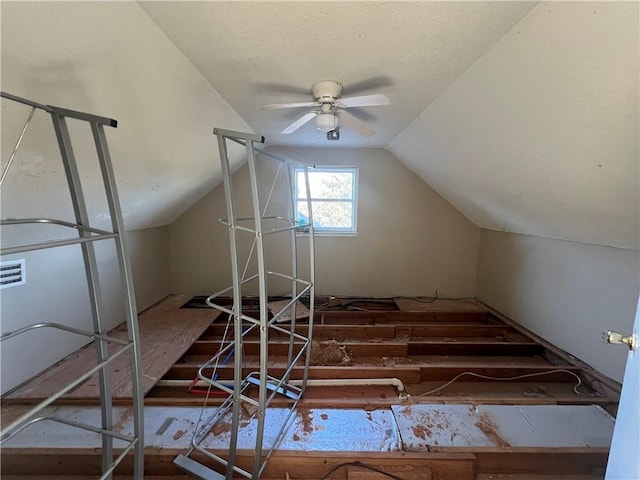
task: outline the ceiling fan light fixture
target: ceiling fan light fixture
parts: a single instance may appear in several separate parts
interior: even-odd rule
[[[321,113],[316,116],[316,125],[319,130],[323,132],[328,132],[333,130],[338,127],[338,123],[337,116],[332,113]]]

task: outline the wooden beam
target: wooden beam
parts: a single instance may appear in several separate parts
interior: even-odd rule
[[[392,325],[315,325],[313,329],[313,336],[315,340],[324,339],[334,339],[338,340],[351,339],[384,338],[387,339],[395,338],[396,334],[396,328]],[[212,324],[201,338],[203,340],[219,340],[225,332],[226,325],[218,324]],[[296,332],[307,337],[308,329],[308,324],[296,324]],[[247,333],[246,338],[257,338],[260,331],[256,328]],[[275,331],[270,334],[272,338],[280,338],[285,335]]]
[[[433,479],[475,480],[476,470],[476,455],[466,453],[450,454],[395,452],[324,452],[275,450],[263,473],[264,478],[285,479],[287,474],[294,479],[317,479],[343,464],[356,461],[377,467],[382,470],[402,471],[412,475],[421,470],[431,470]],[[62,452],[57,449],[4,449],[2,459],[2,475],[35,475],[39,474],[48,476],[63,475],[69,476],[80,475],[99,475],[101,456],[94,449],[66,449]],[[145,475],[169,475],[182,474],[172,462],[175,457],[185,451],[174,449],[145,449]],[[244,469],[251,469],[254,456],[254,451],[239,450],[237,456],[237,464]],[[346,467],[337,469],[327,478],[333,480],[347,480],[348,471]],[[115,472],[121,475],[132,472],[131,458],[129,455]],[[191,458],[212,467],[219,468],[203,455],[195,455]],[[223,457],[228,452],[214,451]],[[408,476],[407,480],[417,478]]]
[[[420,311],[426,312],[457,311],[486,312],[486,307],[482,304],[471,298],[463,299],[433,298],[427,300],[414,297],[398,297],[393,300],[401,311],[411,312]]]
[[[392,341],[386,342],[361,342],[353,341],[351,342],[342,342],[340,345],[345,347],[348,354],[353,357],[378,355],[389,356],[407,356],[407,342]],[[194,342],[188,352],[189,355],[209,355],[213,356],[218,350],[220,345],[219,341],[198,340]],[[269,341],[269,355],[280,356],[287,355],[289,344],[285,341],[274,341]],[[259,355],[259,341],[254,339],[249,339],[244,342],[244,350],[246,355]]]
[[[538,452],[532,451],[515,454],[507,451],[478,453],[478,472],[494,473],[527,474],[543,474],[547,473],[564,474],[600,474],[603,479],[608,456],[608,452],[591,449],[586,449],[581,452],[564,452],[560,450],[544,452]]]
[[[470,355],[481,356],[485,355],[494,356],[502,355],[525,356],[539,355],[543,353],[544,349],[538,344],[534,342],[515,342],[493,341],[480,338],[474,341],[469,338],[464,338],[458,339],[436,339],[410,340],[408,343],[408,355]]]
[[[316,387],[309,387],[305,393],[305,395],[298,405],[301,408],[320,408],[357,409],[374,410],[387,408],[401,401],[392,387],[333,387],[323,389],[324,395],[320,394],[316,396],[311,394],[310,389],[320,390]],[[185,389],[180,390],[169,387],[155,387],[145,399],[145,406],[164,406],[168,407],[179,406],[189,406],[202,407],[204,400],[203,396],[185,394]],[[270,405],[274,407],[287,407],[291,405],[291,401],[277,396]],[[211,398],[210,396],[207,405],[213,407],[220,405],[223,399],[219,397]]]
[[[526,375],[531,375],[532,377],[522,379],[522,381],[558,382],[576,384],[576,378],[570,372],[578,375],[583,371],[578,367],[569,366],[560,368],[555,366],[507,366],[485,365],[463,366],[435,365],[428,366],[420,366],[421,378],[422,381],[446,381],[451,380],[457,376],[467,372],[490,377],[503,378],[508,378]],[[470,375],[465,375],[460,378],[467,382],[476,381],[486,382],[492,380],[477,377]]]
[[[473,322],[463,322],[447,323],[430,322],[420,325],[396,325],[396,335],[405,335],[411,337],[475,337],[498,338],[509,339],[510,336],[520,335],[513,327],[507,325],[491,324],[480,324]],[[527,339],[521,335],[521,339]]]
[[[478,403],[511,402],[522,398],[533,405],[539,402],[546,403],[568,403],[583,404],[615,401],[616,397],[603,397],[597,392],[591,393],[583,386],[579,386],[579,394],[574,391],[578,381],[570,382],[546,382],[544,377],[525,379],[517,381],[487,381],[483,382],[467,381],[467,377],[463,377],[447,386],[445,381],[424,381],[419,384],[407,384],[407,391],[414,401],[424,403],[435,402],[440,403],[456,399],[461,399]],[[427,392],[434,392],[427,396],[423,395]]]
[[[602,474],[607,460],[607,452],[586,448],[581,452],[566,452],[550,449],[546,451],[525,451],[519,452],[506,449],[502,451],[469,453],[349,452],[300,452],[276,450],[268,463],[263,478],[285,479],[287,474],[294,479],[317,479],[342,464],[358,461],[407,479],[419,479],[419,471],[430,471],[433,479],[475,480],[477,473],[532,474]],[[100,468],[100,455],[92,449],[67,449],[63,453],[56,449],[13,449],[3,448],[2,476],[17,475],[43,475],[47,477],[56,476],[98,475]],[[148,449],[145,453],[145,474],[151,476],[172,476],[183,474],[172,463],[174,458],[184,451],[172,449]],[[238,464],[248,469],[253,458],[252,452],[239,451]],[[349,469],[346,465],[327,478],[349,480]],[[125,475],[131,471],[131,462],[129,456],[115,473]],[[210,460],[195,454],[194,459],[208,465]],[[226,452],[215,452],[222,455]]]
[[[418,324],[402,324],[340,325],[334,324],[314,325],[313,334],[315,340],[334,339],[341,341],[348,339],[393,339],[399,336],[416,337],[477,337],[498,338],[510,341],[527,341],[528,338],[509,325],[491,324],[481,324],[477,322],[427,322]],[[226,330],[226,325],[217,323],[210,326],[200,339],[205,340],[220,340]],[[296,332],[302,335],[307,335],[308,325],[299,323],[296,327]],[[256,328],[247,333],[246,338],[256,338],[260,334]],[[271,338],[281,338],[285,335],[272,331]]]
[[[421,369],[415,366],[407,365],[402,365],[387,367],[352,365],[350,366],[311,366],[309,372],[309,379],[329,379],[333,378],[342,379],[347,378],[351,379],[358,378],[399,378],[405,383],[418,383],[421,379]],[[163,378],[169,380],[191,380],[197,376],[198,366],[193,364],[187,365],[176,364]],[[220,379],[233,379],[233,365],[229,364],[225,366],[219,366],[217,370]],[[280,377],[284,374],[284,367],[273,366],[268,369],[270,375]],[[291,378],[296,379],[302,379],[303,366],[295,366],[292,371]],[[243,377],[259,368],[258,364],[246,365],[243,369]],[[207,369],[205,373],[210,374],[212,369]]]
[[[375,311],[357,312],[341,311],[317,311],[313,321],[318,325],[327,324],[399,324],[414,323],[419,324],[425,322],[477,322],[481,324],[498,324],[503,323],[490,313],[484,312],[466,312],[454,311],[430,312]]]
[[[355,364],[348,366],[311,366],[309,372],[309,378],[323,379],[336,378],[368,378],[391,377],[400,378],[404,383],[411,384],[423,381],[448,381],[461,374],[467,372],[499,378],[504,378],[525,375],[534,375],[530,381],[535,380],[546,382],[576,383],[576,379],[568,371],[579,375],[582,371],[580,367],[532,366],[481,364],[463,366],[442,364],[421,364],[417,361],[410,364],[398,364],[391,366],[368,366]],[[195,364],[175,364],[163,378],[169,380],[190,380],[196,377],[199,366]],[[233,365],[229,365],[219,366],[217,370],[221,379],[233,379]],[[292,379],[302,379],[303,366],[297,366],[292,369]],[[269,367],[269,374],[278,377],[284,373],[284,367]],[[243,371],[243,377],[258,368],[258,363],[246,365]],[[487,381],[481,378],[468,375],[461,377],[466,381]],[[212,371],[208,368],[205,373]],[[536,378],[535,374],[542,374]],[[553,373],[557,370],[566,370]]]

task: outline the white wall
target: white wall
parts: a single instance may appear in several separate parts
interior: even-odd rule
[[[75,245],[8,256],[2,260],[21,258],[26,260],[26,284],[0,290],[0,314],[2,335],[30,324],[44,322],[54,322],[93,331],[88,293],[80,246]],[[40,329],[3,342],[1,349],[1,389],[3,393],[68,355],[86,343],[87,338],[67,333],[60,333],[52,329]],[[168,295],[168,238],[166,228],[127,232],[127,236],[136,292],[137,310],[142,310]],[[107,330],[125,321],[120,275],[113,240],[94,242],[97,257],[103,309],[102,320]]]
[[[640,256],[638,250],[616,248],[485,230],[481,230],[478,269],[478,298],[554,344],[584,361],[611,378],[621,382],[628,350],[620,346],[606,345],[602,339],[602,331],[616,330],[624,334],[631,333],[640,285]]]
[[[168,228],[146,228],[168,223],[208,190],[217,173],[210,158],[216,149],[210,126],[219,123],[246,130],[247,126],[135,2],[2,2],[1,35],[2,90],[39,102],[114,118],[119,121],[118,129],[106,129],[126,225],[128,233],[138,309],[145,309],[168,294]],[[39,251],[19,257],[27,260],[27,285],[0,291],[2,333],[39,321],[57,321],[76,326],[87,326],[89,308],[79,246]],[[1,191],[2,217],[49,217],[71,221],[73,213],[51,121],[45,112],[37,111]],[[77,349],[85,341],[78,337],[48,333],[31,333],[22,340],[11,340],[2,344],[2,392]],[[109,222],[92,137],[87,125],[70,119],[69,128],[86,195],[91,226],[105,228]],[[111,328],[124,320],[114,249],[108,242],[100,242],[97,246],[105,308],[105,324]],[[24,106],[2,99],[2,167],[3,169],[30,110]],[[64,236],[53,229],[18,229],[4,229],[2,229],[2,246]]]
[[[316,242],[316,294],[356,295],[384,297],[398,295],[432,295],[436,289],[442,297],[471,297],[475,295],[475,279],[479,230],[469,221],[384,149],[313,149],[280,147],[270,149],[273,153],[310,164],[359,166],[358,237],[317,237]],[[225,217],[223,190],[220,185],[173,223],[170,228],[172,292],[189,294],[212,293],[231,284],[227,230],[215,223],[215,219]],[[238,180],[241,169],[234,178],[236,191],[246,191],[246,182]],[[278,255],[288,257],[282,250]]]
[[[70,2],[48,1],[20,2],[1,2],[1,90],[42,103],[117,119],[118,129],[106,128],[127,231],[167,225],[205,194],[221,178],[212,126],[223,124],[226,128],[247,131],[249,127],[193,65],[134,1],[88,1]],[[44,144],[58,148],[51,133],[51,121],[40,111],[28,132],[12,171],[21,177],[30,176],[39,194],[27,202],[43,212],[57,206],[61,200],[59,181],[62,173],[56,157],[43,149]],[[19,110],[2,99],[2,124],[3,160],[7,158],[4,142],[12,147],[28,113],[26,106]],[[86,156],[92,155],[92,140],[89,130],[82,129],[74,146],[79,162],[84,165]],[[91,196],[88,200],[99,222],[107,211],[95,204]],[[91,188],[98,188],[98,177],[88,172],[84,179]],[[11,205],[17,209],[26,204],[24,197]],[[69,121],[73,130],[78,122]]]
[[[132,231],[127,232],[127,239],[136,297],[137,312],[143,311],[171,293],[169,286],[169,227],[159,227],[157,228]]]

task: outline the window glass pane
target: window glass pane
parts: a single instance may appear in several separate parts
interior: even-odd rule
[[[351,202],[314,201],[312,204],[314,223],[314,227],[325,228],[352,229],[353,225],[353,206]]]
[[[353,192],[353,174],[350,172],[340,172],[327,171],[323,172],[310,172],[309,177],[312,198],[333,199],[351,199]]]
[[[298,199],[303,199],[307,198],[306,189],[306,185],[304,175],[304,171],[296,169],[296,190]]]
[[[314,221],[314,226],[317,232],[355,233],[356,229],[355,220],[356,196],[356,169],[349,167],[316,167],[309,171],[309,180],[312,202]],[[306,201],[306,192],[303,169],[295,168],[296,220],[299,224],[308,224],[308,218],[309,214]]]
[[[305,201],[297,201],[296,219],[295,219],[298,224],[307,224],[308,222],[308,213],[307,202]]]

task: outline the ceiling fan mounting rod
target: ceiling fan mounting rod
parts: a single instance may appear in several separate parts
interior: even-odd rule
[[[322,103],[320,106],[320,111],[319,109],[318,113],[330,113],[335,114],[335,110],[334,106],[330,103]]]

